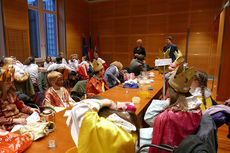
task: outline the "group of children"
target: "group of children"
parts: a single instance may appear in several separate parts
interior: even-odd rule
[[[56,59],[56,63],[52,63],[51,57],[47,57],[44,66],[49,72],[47,76],[48,81],[51,87],[46,90],[43,101],[43,105],[54,108],[57,112],[70,106],[74,106],[67,120],[67,124],[71,129],[71,134],[79,153],[93,153],[97,152],[114,153],[131,153],[135,152],[135,146],[140,144],[140,124],[134,111],[128,109],[128,106],[120,104],[118,105],[108,99],[101,99],[95,96],[121,83],[118,78],[119,74],[123,67],[121,63],[117,61],[113,62],[107,69],[104,61],[96,54],[94,59],[91,63],[86,60],[86,57],[82,57],[82,63],[79,62],[77,54],[71,55],[71,59],[67,62],[61,53]],[[144,116],[144,120],[153,129],[153,133],[147,133],[151,136],[152,144],[159,145],[163,143],[172,146],[178,146],[183,139],[189,135],[194,134],[198,127],[202,118],[202,113],[217,103],[211,98],[211,91],[207,88],[208,76],[204,71],[194,71],[193,68],[184,67],[183,62],[178,64],[171,74],[168,80],[168,92],[169,98],[166,100],[153,100],[147,110]],[[29,73],[34,84],[36,82],[38,67],[35,63],[34,58],[29,57],[23,65],[18,64],[13,58],[5,58],[3,67],[0,72],[0,128],[4,130],[11,130],[15,124],[26,124],[26,118],[35,111],[39,112],[39,110],[27,106],[21,101],[17,97],[15,93],[14,81],[16,72],[22,75],[17,65],[22,66],[24,71]],[[83,100],[77,103],[72,99],[68,91],[63,86],[63,75],[59,72],[54,70],[61,68],[76,72],[80,65],[84,65],[88,72],[91,66],[93,73],[89,76],[86,86],[86,92],[89,99]],[[149,151],[150,153],[159,152],[159,150],[151,148]]]

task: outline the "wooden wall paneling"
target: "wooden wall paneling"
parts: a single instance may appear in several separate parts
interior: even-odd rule
[[[82,38],[84,35],[87,39],[88,37],[88,31],[89,27],[88,20],[89,19],[88,14],[88,4],[86,1],[82,0],[67,0],[66,2],[65,0],[66,18],[66,43],[67,53],[67,57],[68,59],[70,55],[76,53],[81,57],[82,55]]]
[[[162,34],[167,33],[168,21],[168,15],[156,15],[152,16],[147,17],[149,18],[149,22],[148,26],[150,27],[148,27],[149,31],[148,32],[152,34],[160,33]]]
[[[175,43],[180,51],[181,51],[184,56],[185,56],[186,52],[186,45],[187,33],[181,33],[177,34],[172,34],[173,39],[173,43]],[[165,38],[164,39],[165,41]]]
[[[131,26],[130,33],[133,34],[146,34],[148,31],[148,17],[144,16],[146,17],[132,17],[131,20],[130,25],[131,23],[130,28]]]
[[[97,23],[93,23],[97,25],[96,30],[97,28],[97,32],[101,35],[113,35],[114,33],[114,27],[113,29],[114,21],[111,19],[108,19],[104,20],[99,20],[95,22]]]
[[[187,1],[183,0],[169,0],[168,2],[169,8],[169,12],[173,14],[176,12],[187,12],[189,10],[190,6],[190,1],[192,0],[185,0]]]
[[[101,35],[99,39],[100,39],[100,50],[101,54],[106,53],[111,53],[115,52],[115,38],[110,36],[104,37],[106,36]],[[94,38],[96,38],[95,36]]]
[[[149,13],[152,14],[167,14],[169,11],[169,5],[168,1],[170,0],[150,0],[149,7],[150,5],[149,9]]]
[[[110,18],[114,16],[114,2],[112,1],[105,1],[100,3],[102,4],[98,6],[99,8],[98,12],[99,10],[99,17],[102,18]]]
[[[212,23],[214,22],[214,18],[211,17],[215,16],[210,14],[213,14],[213,11],[203,11],[201,12],[195,12],[191,14],[191,18],[190,29],[191,32],[208,32],[212,31],[212,27],[213,27]]]
[[[130,20],[132,19],[128,18],[121,18],[117,19],[114,19],[114,33],[117,35],[122,35],[129,34],[130,32],[130,25],[131,27]]]
[[[171,13],[173,14],[169,14],[168,27],[168,32],[171,33],[178,33],[187,32],[188,25],[188,21],[189,13],[187,12],[185,13],[181,13],[177,14]]]
[[[110,53],[105,53],[101,54],[101,58],[106,61],[107,66],[108,66],[114,61],[113,54],[112,52],[108,52]]]
[[[137,15],[137,16],[141,15],[145,15],[149,13],[150,0],[143,0],[145,1],[141,0],[132,0],[131,3],[131,15]]]
[[[115,40],[115,44],[116,44],[118,45],[114,45],[115,49],[115,51],[114,49],[115,53],[120,53],[122,54],[126,53],[130,53],[128,43],[129,45],[129,37],[127,36],[119,36],[114,38]]]
[[[107,2],[90,3],[90,23],[90,29],[92,33],[100,32],[100,37],[107,37],[115,39],[113,47],[113,56],[116,57],[117,51],[123,52],[128,49],[129,56],[127,56],[127,61],[131,61],[133,57],[133,49],[136,45],[136,40],[139,38],[143,39],[143,45],[146,49],[147,55],[146,60],[148,64],[152,65],[152,61],[158,56],[159,48],[162,49],[165,43],[165,37],[169,35],[173,36],[174,42],[185,55],[186,43],[187,29],[191,27],[191,33],[192,37],[189,41],[189,60],[191,61],[190,65],[204,70],[208,73],[213,72],[211,67],[214,65],[212,61],[216,49],[215,40],[217,29],[213,31],[214,13],[214,0],[193,1],[193,0],[186,1],[182,0],[147,0],[143,1],[139,0],[130,0],[126,1],[118,0],[112,0],[110,6],[106,6]],[[102,55],[104,51],[108,54],[108,45],[104,45],[101,40],[100,45],[102,46],[101,53]],[[109,11],[109,9],[113,11],[106,15],[101,15],[101,13]],[[129,42],[128,47],[124,46],[127,42],[127,38],[129,38]],[[107,8],[101,8],[103,7],[109,7]]]
[[[114,15],[115,17],[119,16],[117,17],[121,16],[119,17],[124,16],[129,16],[131,11],[131,5],[130,0],[124,0],[126,1],[122,0],[115,0],[114,3],[114,8],[115,6],[114,11]]]
[[[220,75],[218,87],[217,99],[221,101],[224,101],[230,98],[230,78],[229,80],[230,76],[229,65],[230,54],[229,50],[230,50],[230,15],[230,10],[229,6],[226,10],[225,23],[223,44],[222,53]]]
[[[65,15],[65,0],[57,0],[57,10],[58,26],[58,47],[60,53],[60,51],[66,53],[66,30]]]
[[[16,57],[16,58],[22,62],[29,56],[28,51],[28,31],[26,30],[18,30],[7,28],[7,32],[6,30],[8,40],[7,45],[8,43],[8,55]]]
[[[16,56],[22,63],[29,55],[30,57],[30,49],[29,30],[29,26],[28,11],[27,0],[14,0],[16,1],[3,0],[2,2],[3,6],[4,26],[6,32],[5,33],[7,56]]]
[[[209,62],[210,58],[209,60],[211,42],[210,33],[190,33],[189,49],[188,62],[190,66],[194,66],[195,69],[202,70],[208,72]]]

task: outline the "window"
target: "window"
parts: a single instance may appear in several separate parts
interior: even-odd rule
[[[28,0],[28,5],[29,11],[28,9],[29,19],[30,40],[31,54],[31,55],[37,58],[44,58],[47,56],[56,57],[58,48],[57,43],[57,22],[56,17],[57,19],[56,6],[56,0]]]

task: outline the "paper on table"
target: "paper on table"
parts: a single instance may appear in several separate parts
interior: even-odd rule
[[[23,127],[23,125],[15,125],[13,129],[10,131],[13,132],[20,130],[21,127]]]
[[[27,124],[31,124],[36,122],[40,120],[40,117],[38,113],[36,112],[32,113],[27,119],[26,118]]]

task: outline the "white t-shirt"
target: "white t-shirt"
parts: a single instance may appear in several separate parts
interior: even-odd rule
[[[48,62],[50,63],[44,62],[44,68],[48,69],[49,66],[53,64],[53,62]]]
[[[36,83],[36,79],[38,76],[38,65],[37,64],[33,64],[33,63],[29,65],[24,65],[24,70],[29,73],[31,79],[33,83]]]
[[[70,68],[75,70],[76,71],[79,65],[79,64],[78,60],[72,61],[70,60],[68,61],[69,63]]]
[[[67,65],[62,63],[63,64],[58,64],[54,63],[48,67],[47,71],[50,71],[60,69],[66,69],[70,71],[76,71],[72,69]]]

